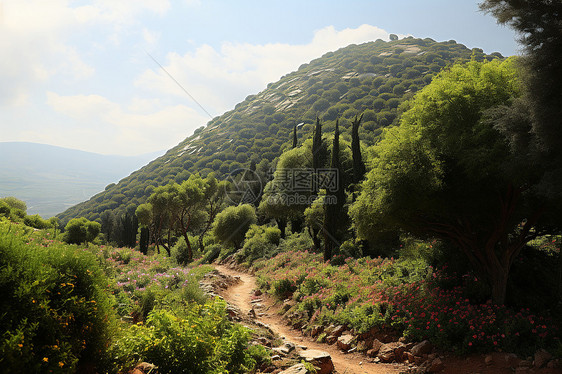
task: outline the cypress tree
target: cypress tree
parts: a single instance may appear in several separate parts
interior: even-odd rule
[[[360,141],[358,132],[361,121],[363,117],[363,113],[359,118],[356,115],[353,121],[352,119],[352,139],[351,146],[352,150],[353,166],[353,183],[356,184],[360,182],[363,178],[366,172],[365,164],[362,160],[360,145]]]
[[[323,163],[321,150],[322,146],[322,124],[317,116],[316,124],[313,137],[312,152],[312,166],[314,170],[321,168]]]
[[[139,248],[141,252],[145,255],[146,255],[148,251],[149,239],[150,235],[149,233],[149,229],[146,227],[142,227],[140,231]]]
[[[297,131],[297,126],[295,125],[293,129],[293,142],[292,147],[293,149],[297,147],[298,142]]]
[[[314,131],[312,149],[312,166],[315,174],[317,175],[319,169],[321,169],[326,166],[327,153],[328,151],[326,145],[323,141],[322,136],[322,125],[318,117],[317,117],[315,130]],[[317,181],[317,178],[314,178],[315,182],[313,188],[313,193],[317,193],[319,188]]]
[[[334,249],[339,246],[341,229],[342,223],[346,221],[346,215],[344,210],[345,196],[345,192],[341,177],[343,177],[340,157],[339,134],[339,122],[337,119],[336,123],[332,150],[332,154],[330,168],[337,173],[338,184],[336,187],[335,195],[336,201],[331,203],[328,198],[328,191],[326,191],[324,229],[324,260],[327,261],[331,259]]]

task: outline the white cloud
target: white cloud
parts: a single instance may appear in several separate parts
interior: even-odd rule
[[[55,112],[79,121],[73,121],[81,125],[67,129],[65,137],[73,140],[74,147],[100,153],[113,154],[139,154],[155,151],[174,146],[199,127],[205,124],[208,119],[185,105],[163,106],[158,99],[152,99],[134,98],[128,106],[116,103],[100,95],[85,95],[63,96],[50,91],[47,95],[47,103]]]
[[[156,44],[160,38],[160,33],[149,30],[147,28],[143,28],[142,32],[143,38],[146,44],[150,46],[152,46]]]
[[[302,64],[322,55],[353,43],[361,43],[378,39],[388,39],[388,33],[380,28],[368,25],[363,25],[357,28],[338,31],[332,26],[316,31],[311,42],[307,44],[293,45],[280,43],[260,45],[224,42],[218,50],[208,45],[199,46],[195,51],[181,55],[170,52],[162,63],[167,71],[211,113],[217,115],[231,108],[248,95],[262,90],[270,82],[278,80],[282,75],[295,70]],[[144,89],[174,95],[185,96],[184,92],[161,70],[153,69],[144,72],[136,81],[137,86]]]
[[[26,101],[28,96],[37,90],[38,86],[46,84],[51,80],[61,78],[66,81],[83,80],[95,74],[95,68],[84,60],[88,44],[81,45],[82,51],[78,51],[78,47],[70,44],[69,40],[75,33],[94,28],[100,39],[106,38],[119,45],[124,29],[138,22],[138,15],[144,12],[150,12],[162,15],[170,8],[169,2],[164,0],[143,0],[127,1],[99,0],[87,5],[74,7],[70,0],[8,0],[2,2],[2,12],[0,20],[0,48],[3,56],[0,60],[0,106],[20,105]],[[157,35],[146,32],[145,38],[154,39]]]

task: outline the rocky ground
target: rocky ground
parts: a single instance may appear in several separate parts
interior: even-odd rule
[[[325,326],[317,325],[305,315],[294,311],[295,302],[286,299],[283,303],[276,303],[260,291],[256,286],[255,278],[251,274],[223,265],[216,265],[216,270],[207,274],[200,283],[201,288],[211,297],[219,296],[225,299],[229,305],[227,310],[231,319],[247,326],[254,332],[252,344],[260,344],[271,350],[271,364],[264,364],[259,369],[259,373],[287,374],[306,374],[315,372],[319,374],[402,374],[425,373],[460,374],[500,374],[525,373],[548,374],[562,373],[561,361],[553,358],[547,351],[537,351],[533,357],[521,358],[509,353],[497,353],[461,357],[437,351],[429,341],[415,342],[408,342],[393,335],[391,331],[373,329],[367,333],[359,334],[342,326]],[[157,369],[152,364],[142,363],[130,373],[135,374],[156,373]]]
[[[344,326],[326,326],[316,325],[306,315],[293,311],[294,302],[290,299],[277,304],[257,289],[254,277],[250,274],[222,265],[216,265],[217,271],[210,273],[202,282],[202,287],[208,294],[222,296],[229,304],[229,312],[232,319],[241,322],[256,331],[253,343],[264,345],[272,350],[272,364],[259,369],[264,373],[301,374],[310,373],[308,363],[317,367],[319,374],[336,373],[356,374],[371,373],[420,373],[491,374],[532,373],[547,374],[562,373],[562,366],[560,360],[554,359],[548,352],[538,351],[534,356],[523,359],[508,353],[498,353],[460,357],[436,351],[429,341],[417,342],[408,342],[393,335],[392,332],[375,329],[361,335],[349,330]]]

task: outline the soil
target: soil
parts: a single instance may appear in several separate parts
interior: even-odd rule
[[[316,343],[303,336],[299,330],[295,330],[288,326],[284,322],[281,316],[277,314],[279,308],[274,305],[273,300],[262,294],[263,303],[266,307],[267,311],[264,316],[258,316],[256,319],[266,324],[276,333],[288,341],[298,345],[303,345],[311,349],[315,349],[327,352],[330,354],[336,371],[341,374],[390,374],[404,372],[408,367],[401,364],[377,364],[370,362],[368,357],[357,353],[345,353],[341,351],[334,346]],[[240,309],[245,316],[252,309],[251,304],[253,292],[257,287],[255,279],[252,275],[234,270],[221,265],[214,265],[217,270],[222,273],[227,275],[239,277],[241,282],[231,286],[221,295],[226,301]]]
[[[332,359],[336,372],[340,374],[394,374],[410,372],[410,367],[404,364],[398,363],[392,364],[374,363],[372,359],[360,353],[346,353],[338,349],[335,345],[321,344],[302,334],[300,330],[296,330],[290,327],[278,313],[281,305],[276,305],[274,301],[266,295],[260,295],[261,302],[264,306],[265,313],[258,313],[255,319],[264,323],[270,327],[272,331],[288,342],[329,353]],[[444,364],[444,370],[439,373],[446,374],[512,374],[514,370],[502,363],[501,354],[492,354],[491,363],[486,364],[484,355],[474,355],[462,357],[445,354],[440,355]],[[224,266],[214,264],[215,268],[221,273],[233,277],[238,277],[240,281],[219,292],[226,301],[241,310],[243,316],[247,316],[252,308],[252,302],[255,298],[254,292],[257,288],[256,280],[253,275]],[[555,374],[562,373],[562,369],[551,369],[545,368],[539,369],[531,368],[527,370],[516,370],[517,373]]]

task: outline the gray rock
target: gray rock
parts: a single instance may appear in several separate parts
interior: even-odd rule
[[[505,353],[503,356],[503,361],[507,367],[514,368],[516,368],[519,364],[521,360],[518,357],[518,356],[512,353]]]
[[[354,336],[350,334],[345,334],[343,335],[342,335],[338,338],[337,343],[338,348],[344,351],[347,351],[351,349],[352,345],[352,344],[355,340]]]
[[[299,356],[307,362],[312,364],[318,368],[317,374],[328,374],[333,372],[334,366],[331,357],[328,352],[317,350],[311,350],[313,349],[299,352]]]
[[[428,354],[432,351],[433,347],[431,343],[427,340],[425,340],[415,345],[410,351],[414,356],[421,356],[424,354]]]
[[[405,353],[405,347],[403,343],[397,342],[385,344],[380,347],[377,357],[383,362],[388,363],[394,361],[401,361],[404,351]]]
[[[285,348],[290,352],[294,350],[295,350],[296,347],[295,344],[294,344],[290,342],[286,342],[284,345]]]
[[[444,365],[440,358],[435,358],[437,359],[434,359],[428,368],[427,372],[428,371],[430,373],[438,373],[444,370]]]
[[[285,370],[279,373],[280,374],[306,374],[310,373],[306,368],[304,364],[298,364],[293,366],[292,366]]]
[[[345,330],[345,326],[341,325],[337,325],[331,333],[331,335],[333,335],[337,337],[341,336]]]
[[[537,368],[541,368],[543,367],[552,359],[552,355],[544,349],[540,349],[542,350],[537,351],[534,356],[534,366]]]

